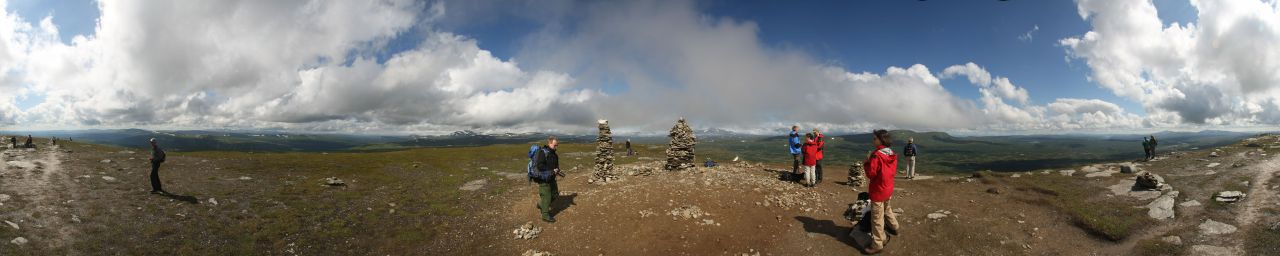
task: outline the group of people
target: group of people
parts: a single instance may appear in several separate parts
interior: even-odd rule
[[[900,225],[890,205],[893,193],[895,175],[897,171],[898,157],[892,149],[892,137],[887,130],[874,130],[872,138],[873,150],[869,152],[862,164],[869,182],[868,191],[871,208],[871,231],[872,243],[864,251],[872,254],[881,252],[890,235],[897,236]],[[560,169],[556,148],[558,144],[556,137],[550,136],[544,145],[532,145],[529,150],[528,177],[531,182],[537,183],[539,200],[536,206],[540,211],[542,221],[550,223],[556,222],[553,215],[552,206],[559,197],[557,178],[565,176]],[[816,186],[821,180],[821,163],[825,144],[823,134],[816,129],[800,137],[798,126],[793,126],[789,140],[790,151],[793,156],[793,175],[802,164],[804,168],[804,185],[811,187]],[[917,151],[912,139],[904,149],[911,162],[908,166],[908,177],[914,177],[914,157]],[[159,164],[153,156],[153,186],[159,190],[157,173]],[[152,140],[153,148],[163,163],[163,154]]]
[[[887,130],[875,130],[872,134],[872,143],[874,150],[870,152],[862,163],[865,169],[865,174],[869,181],[868,192],[871,203],[871,230],[872,244],[866,248],[866,252],[873,254],[882,251],[889,235],[896,236],[899,225],[896,216],[892,211],[889,202],[893,195],[894,180],[897,169],[898,157],[892,149],[892,137]],[[804,171],[802,184],[809,187],[815,187],[822,180],[822,163],[825,143],[823,134],[816,128],[812,132],[800,135],[798,126],[792,126],[788,139],[789,150],[793,157],[793,176],[802,166]],[[909,159],[907,170],[908,179],[915,178],[915,157],[918,152],[913,139],[909,139],[907,144],[904,148],[904,153]]]
[[[1156,155],[1155,151],[1158,143],[1154,135],[1148,137],[1144,137],[1143,145],[1145,156],[1144,160],[1150,161],[1154,159]]]
[[[803,176],[801,184],[810,187],[815,187],[822,179],[822,161],[825,142],[822,134],[816,127],[811,133],[806,133],[802,139],[798,131],[799,126],[793,126],[788,138],[790,151],[793,156],[793,175],[799,175],[803,166]]]
[[[18,138],[19,137],[15,136],[9,138],[11,144],[11,148],[35,148],[36,146],[33,141],[33,137],[29,134],[25,141],[20,147],[18,143]]]

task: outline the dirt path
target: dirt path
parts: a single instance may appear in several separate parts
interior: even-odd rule
[[[1260,220],[1261,212],[1265,207],[1276,205],[1275,191],[1271,189],[1270,180],[1275,177],[1278,169],[1280,169],[1280,157],[1272,157],[1272,158],[1258,163],[1247,168],[1255,173],[1250,183],[1250,188],[1247,194],[1247,198],[1243,203],[1243,209],[1236,217],[1237,223],[1244,228],[1256,228],[1260,226],[1265,229],[1268,225],[1254,225]],[[1239,251],[1243,251],[1244,239],[1235,239],[1235,246]]]
[[[3,237],[5,243],[20,237],[29,242],[21,246],[35,247],[72,254],[77,254],[68,250],[70,242],[77,232],[74,223],[80,222],[80,216],[74,214],[74,200],[67,200],[71,194],[82,190],[62,168],[63,151],[55,145],[34,150],[12,149],[4,151],[5,170],[0,193],[10,194],[14,198],[6,210],[13,209],[0,215],[2,219],[18,224],[20,228],[9,232],[16,237]]]

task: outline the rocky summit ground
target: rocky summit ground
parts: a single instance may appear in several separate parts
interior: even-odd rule
[[[862,234],[850,235],[851,223],[842,216],[861,188],[846,185],[848,163],[825,163],[826,180],[814,189],[778,179],[784,163],[721,162],[721,166],[673,172],[664,170],[659,146],[640,147],[641,157],[617,156],[616,172],[622,179],[603,184],[588,182],[593,154],[591,145],[566,145],[561,154],[568,176],[560,182],[561,196],[554,207],[558,223],[539,222],[535,189],[519,172],[527,160],[503,152],[522,152],[523,145],[427,149],[374,153],[279,153],[223,152],[171,153],[163,176],[172,195],[148,195],[146,151],[79,143],[65,143],[59,146],[4,150],[0,186],[0,255],[528,255],[545,253],[561,255],[859,255],[870,238]],[[1280,179],[1279,136],[1263,135],[1223,147],[1161,153],[1155,160],[1095,164],[1062,169],[1013,172],[982,171],[962,176],[933,175],[926,169],[919,180],[898,179],[892,206],[902,222],[900,233],[887,245],[887,255],[1280,255]],[[1142,172],[1157,174],[1167,183],[1161,190],[1134,190],[1135,178]],[[1223,191],[1239,191],[1244,197],[1233,197],[1214,197]]]

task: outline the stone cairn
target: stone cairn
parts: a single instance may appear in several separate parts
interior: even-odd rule
[[[669,137],[671,140],[668,148],[666,152],[667,158],[665,169],[671,171],[677,171],[695,167],[693,162],[695,157],[694,148],[697,142],[692,130],[688,125],[684,118],[680,118],[674,127],[670,130]]]
[[[865,176],[864,169],[861,163],[854,163],[850,165],[848,175],[848,185],[855,188],[859,188],[866,185],[866,180]]]
[[[590,183],[607,183],[613,181],[618,180],[618,176],[614,172],[612,138],[611,131],[607,120],[599,120],[598,124],[599,131],[597,141],[597,148],[595,160],[595,169],[588,181]]]

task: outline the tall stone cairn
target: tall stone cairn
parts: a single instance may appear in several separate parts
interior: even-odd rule
[[[589,183],[607,183],[613,181],[618,180],[618,176],[614,173],[612,137],[610,128],[607,120],[599,120],[596,157],[595,158],[595,168],[593,174],[589,179]]]
[[[680,118],[675,125],[670,131],[669,135],[670,141],[669,147],[666,152],[667,156],[667,162],[664,169],[671,171],[677,171],[695,167],[694,160],[695,155],[694,148],[697,142],[693,131],[688,125],[684,118]]]
[[[854,163],[849,166],[848,181],[848,185],[857,188],[864,186],[867,183],[865,175],[864,168],[861,163]]]

